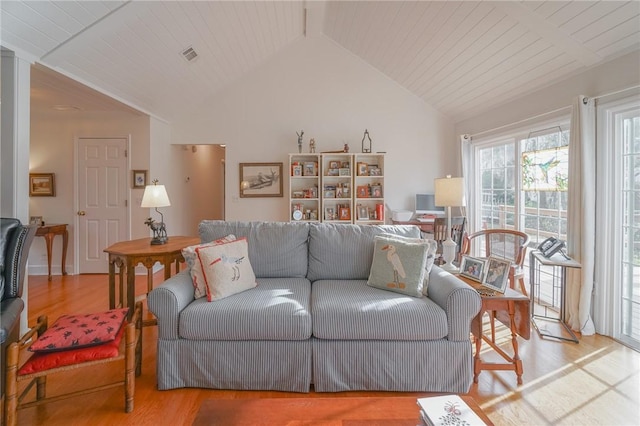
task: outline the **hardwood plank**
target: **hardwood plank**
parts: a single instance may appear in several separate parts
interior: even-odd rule
[[[583,336],[578,344],[542,340],[533,332],[530,341],[519,339],[520,353],[524,366],[523,385],[517,386],[514,372],[483,371],[469,393],[495,425],[596,424],[640,424],[640,354],[604,336]],[[429,396],[425,393],[374,392],[311,393],[193,389],[162,391],[156,390],[155,363],[157,327],[146,327],[143,331],[143,358],[142,375],[137,378],[134,412],[125,415],[123,390],[115,389],[23,410],[18,413],[19,424],[30,425],[138,425],[142,424],[165,425],[192,424],[204,400],[212,399],[259,398],[316,398]],[[45,276],[29,276],[29,323],[33,325],[38,315],[47,314],[52,321],[64,313],[88,313],[108,309],[108,279],[106,275],[54,276],[50,283]],[[97,370],[89,377],[79,369],[48,378],[48,395],[55,395],[63,390],[78,389],[88,380],[106,383],[122,374],[122,369],[115,366]],[[510,336],[505,327],[499,326],[496,338],[500,346],[509,351]],[[147,276],[142,275],[136,279],[136,294],[145,293]],[[488,361],[499,360],[498,356],[485,347],[481,356]],[[153,276],[156,287],[163,280],[163,270]]]

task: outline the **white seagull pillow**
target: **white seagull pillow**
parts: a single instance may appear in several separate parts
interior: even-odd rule
[[[423,283],[429,243],[425,241],[410,242],[376,235],[373,261],[367,284],[373,287],[400,293],[415,297],[423,297]]]
[[[241,238],[231,242],[198,248],[196,250],[204,275],[207,291],[207,300],[211,302],[230,296],[257,286],[256,278],[248,257],[248,244],[246,238]]]

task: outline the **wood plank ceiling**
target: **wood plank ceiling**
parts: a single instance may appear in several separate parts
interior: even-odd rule
[[[28,54],[38,62],[99,90],[143,111],[170,121],[186,108],[198,107],[210,97],[271,58],[283,49],[305,37],[305,32],[317,22],[320,36],[328,37],[455,121],[460,120],[583,71],[588,68],[640,48],[640,1],[483,1],[332,1],[328,2],[276,1],[158,1],[154,2],[82,1],[2,1],[1,6],[2,46]],[[45,104],[59,86],[59,97],[70,82],[47,75],[47,69],[39,66],[31,82]],[[106,99],[83,105],[82,109],[112,109],[115,103]],[[180,53],[189,46],[199,54],[197,60],[188,63]],[[78,104],[82,95],[77,93],[72,101]]]

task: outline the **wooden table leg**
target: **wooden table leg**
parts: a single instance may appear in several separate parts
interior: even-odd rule
[[[52,281],[51,265],[52,247],[54,234],[50,233],[48,233],[44,235],[44,236],[46,244],[47,255],[48,271],[48,281]]]
[[[478,378],[481,371],[481,360],[480,355],[482,343],[483,327],[482,323],[483,319],[484,311],[481,310],[478,314],[476,318],[478,319],[479,323],[479,332],[476,337],[474,332],[476,352],[474,358],[474,380],[473,378],[474,383],[478,383]]]
[[[522,379],[523,369],[522,362],[519,356],[518,350],[517,335],[517,331],[515,319],[515,305],[513,301],[509,301],[508,305],[508,309],[510,320],[510,327],[512,344],[514,353],[512,358],[517,378],[517,384],[520,385],[522,384]]]
[[[128,320],[131,320],[134,312],[135,306],[135,266],[128,257],[126,262],[127,274],[126,305],[129,309],[128,316]]]
[[[62,256],[61,265],[62,271],[62,275],[67,275],[66,268],[66,258],[68,243],[68,229],[67,231],[65,227],[65,230],[62,236],[63,236],[63,243]]]

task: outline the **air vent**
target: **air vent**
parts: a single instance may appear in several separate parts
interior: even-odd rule
[[[184,49],[181,53],[184,59],[190,62],[194,61],[198,56],[197,52],[190,46],[188,48]]]

